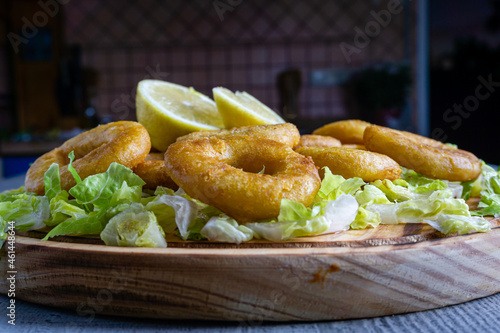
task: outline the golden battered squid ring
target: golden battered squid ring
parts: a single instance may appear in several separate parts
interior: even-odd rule
[[[297,146],[294,147],[294,151],[295,150],[302,147],[340,147],[341,145],[341,141],[333,137],[328,136],[314,135],[301,135],[300,140]]]
[[[223,139],[229,136],[250,136],[268,140],[269,139],[280,142],[290,147],[295,147],[299,142],[300,138],[300,134],[296,126],[290,123],[282,123],[284,124],[266,125],[261,125],[238,127],[231,129],[227,129],[211,131],[203,131],[193,132],[184,136],[177,138],[177,142],[182,141],[191,140],[209,137]]]
[[[209,205],[214,206],[239,221],[244,222],[278,217],[281,202],[284,198],[300,202],[307,206],[311,204],[320,186],[320,179],[317,169],[311,159],[304,157],[283,144],[275,141],[247,136],[236,136],[223,139],[213,138],[206,138],[182,141],[170,145],[165,155],[165,163],[168,174],[187,194]]]
[[[364,135],[365,146],[369,150],[384,154],[392,158],[401,165],[431,178],[453,181],[468,181],[476,179],[481,174],[481,164],[478,158],[472,153],[462,150],[453,148],[438,141],[415,134],[406,132],[399,131],[384,127],[374,125],[366,128]]]
[[[313,135],[319,135],[330,136],[338,139],[344,144],[363,144],[363,134],[366,127],[371,125],[370,123],[360,120],[354,119],[349,120],[345,120],[333,122],[325,125],[313,131]]]
[[[73,175],[68,171],[69,157],[70,152],[74,150],[75,158],[72,164],[82,179],[95,174],[105,172],[111,163],[116,162],[130,168],[135,166],[146,157],[150,150],[151,146],[149,135],[146,129],[140,123],[129,121],[121,121],[99,126],[67,140],[64,144],[41,156],[32,164],[27,173],[25,180],[25,190],[41,195],[45,194],[44,174],[54,162],[60,165],[61,189],[68,190],[76,184]]]
[[[154,190],[159,186],[167,187],[175,190],[179,188],[178,187],[173,180],[169,177],[165,167],[164,157],[164,153],[150,153],[145,159],[145,160],[136,165],[133,169],[134,173],[147,183],[142,188]]]
[[[296,151],[302,155],[311,157],[317,167],[322,168],[326,166],[330,169],[333,174],[341,175],[345,178],[360,177],[366,182],[370,182],[380,179],[385,179],[394,180],[399,178],[402,171],[398,163],[388,156],[364,150],[352,149],[353,148],[333,147],[326,148],[320,147],[302,147]]]
[[[360,144],[344,144],[340,147],[344,148],[355,149],[363,150],[366,150],[366,147],[364,145]]]

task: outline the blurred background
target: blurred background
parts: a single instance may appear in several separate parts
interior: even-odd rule
[[[307,133],[329,121],[356,118],[391,127],[415,132],[458,145],[490,163],[500,164],[500,156],[494,147],[500,83],[498,44],[500,33],[500,1],[488,0],[441,1],[415,0],[311,0],[306,1],[226,0],[147,0],[124,2],[105,0],[7,0],[0,3],[0,133],[1,177],[8,177],[25,172],[33,159],[69,138],[100,123],[121,120],[135,120],[135,87],[140,80],[153,78],[193,87],[209,96],[213,87],[222,86],[234,91],[247,91]]]

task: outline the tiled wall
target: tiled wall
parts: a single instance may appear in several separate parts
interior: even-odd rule
[[[302,74],[302,86],[299,97],[300,113],[304,118],[325,118],[348,117],[344,102],[342,89],[336,86],[316,86],[310,81],[311,70],[324,68],[353,69],[384,61],[401,61],[411,58],[411,32],[413,13],[411,0],[401,0],[406,8],[400,14],[392,15],[390,24],[382,28],[379,33],[348,62],[342,53],[339,43],[346,42],[353,45],[357,27],[363,29],[374,20],[369,11],[386,10],[390,4],[400,3],[396,0],[310,0],[306,1],[278,0],[215,0],[144,0],[138,1],[87,0],[66,2],[59,14],[64,15],[65,33],[64,39],[67,44],[76,44],[81,47],[83,67],[96,71],[98,78],[93,100],[99,115],[115,120],[135,118],[134,99],[136,83],[144,78],[153,77],[191,86],[211,96],[211,89],[216,86],[224,86],[232,90],[245,90],[279,112],[279,97],[275,82],[279,72],[292,68],[298,68]],[[0,110],[0,129],[13,128],[15,124],[12,111],[12,82],[8,79],[9,67],[7,60],[9,45],[4,38],[0,52],[0,96],[7,96],[11,105]],[[230,10],[220,14],[213,5],[223,3],[228,4]]]
[[[130,2],[121,2],[109,0],[70,1],[64,8],[67,42],[81,44],[83,52],[83,65],[98,71],[98,83],[96,93],[96,107],[100,115],[107,115],[115,119],[134,119],[135,113],[133,106],[134,89],[139,80],[152,76],[192,87],[211,96],[211,87],[224,86],[232,90],[245,90],[279,112],[279,99],[276,83],[277,73],[290,68],[301,69],[303,81],[299,99],[301,115],[308,118],[329,117],[346,117],[341,88],[314,86],[309,78],[311,70],[322,68],[356,68],[383,61],[401,61],[409,58],[409,14],[409,1],[404,1],[407,9],[391,17],[391,23],[370,40],[369,45],[353,56],[349,64],[338,45],[343,41],[353,44],[356,33],[355,27],[363,28],[374,19],[370,14],[371,10],[379,11],[395,1],[365,0],[345,0],[271,1],[263,0],[221,1],[145,0]],[[219,15],[213,4],[222,3],[233,3],[231,9]]]

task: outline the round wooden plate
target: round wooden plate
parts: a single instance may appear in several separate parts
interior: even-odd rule
[[[324,320],[370,317],[426,310],[464,302],[500,292],[500,224],[495,218],[491,232],[447,237],[425,225],[388,225],[372,229],[297,239],[282,243],[259,241],[237,245],[200,242],[181,242],[172,236],[167,249],[111,247],[99,244],[98,240],[79,237],[60,237],[53,241],[40,241],[41,233],[33,232],[16,236],[16,298],[37,303],[73,309],[80,315],[92,317],[97,314],[161,318],[257,321]],[[4,246],[0,262],[0,292],[7,294],[8,265]]]

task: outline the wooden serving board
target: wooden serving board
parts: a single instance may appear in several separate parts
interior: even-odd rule
[[[500,292],[500,233],[499,220],[494,219],[491,232],[446,237],[428,226],[419,224],[380,226],[379,228],[297,239],[282,243],[258,241],[237,245],[202,242],[181,242],[172,237],[166,249],[112,247],[99,244],[99,240],[80,237],[60,237],[53,241],[41,241],[39,231],[16,236],[16,298],[42,304],[73,309],[79,314],[91,318],[97,314],[158,318],[228,320],[258,322],[262,320],[291,321],[327,320],[371,317],[426,310],[464,302]],[[0,260],[0,293],[7,294],[7,260],[4,246]]]

